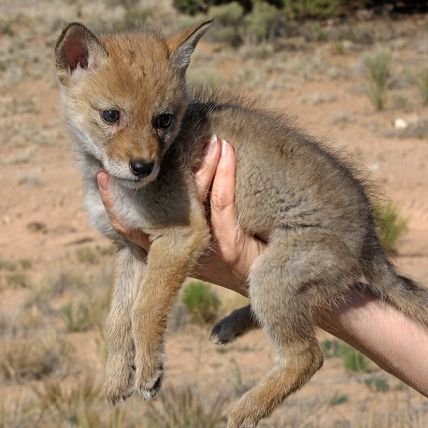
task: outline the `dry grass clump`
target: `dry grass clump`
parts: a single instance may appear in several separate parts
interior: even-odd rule
[[[8,402],[4,401],[0,402],[0,428],[35,428],[35,421],[37,421],[39,417],[39,412],[32,402],[28,402],[21,400],[15,400],[12,402]]]
[[[92,328],[103,326],[107,314],[111,292],[111,281],[103,281],[102,285],[97,278],[92,284],[88,284],[87,288],[79,290],[76,294],[73,300],[62,306],[61,313],[67,332],[79,332],[86,331]]]
[[[110,292],[109,288],[104,287],[104,288],[93,290],[89,293],[80,292],[78,296],[70,302],[64,305],[61,309],[62,317],[66,327],[67,332],[79,332],[86,331],[97,326],[102,325],[107,313]]]
[[[428,140],[428,120],[420,120],[414,123],[409,124],[406,128],[397,130],[394,129],[392,132],[386,132],[384,136],[391,137],[395,137],[402,138],[406,139],[411,138],[423,140]]]
[[[98,256],[95,250],[90,247],[81,247],[76,250],[76,255],[77,259],[80,263],[89,264],[96,264],[100,261],[99,260]]]
[[[427,425],[427,421],[426,410],[423,408],[413,408],[409,402],[407,408],[403,409],[400,402],[397,402],[395,408],[398,410],[385,412],[379,409],[374,401],[368,410],[359,414],[357,419],[350,425],[354,428],[425,428]]]
[[[85,300],[77,302],[70,302],[63,306],[62,309],[63,320],[64,320],[66,326],[67,332],[79,332],[86,331],[93,326],[93,321],[91,315],[90,304]]]
[[[373,106],[379,111],[384,109],[385,107],[387,96],[387,86],[390,73],[391,54],[385,50],[380,50],[366,57],[364,63],[368,76],[368,81],[367,94]]]
[[[149,427],[154,428],[176,428],[180,427],[191,428],[212,428],[223,427],[225,424],[225,409],[227,398],[219,394],[211,403],[207,403],[206,397],[189,387],[179,389],[171,388],[163,390],[158,399],[154,403],[150,402],[146,413],[146,417]]]
[[[386,253],[392,253],[396,251],[397,242],[407,230],[407,219],[402,218],[396,206],[391,202],[377,202],[374,206],[374,212],[377,225],[378,234],[383,248]]]
[[[6,276],[7,285],[12,288],[28,288],[30,287],[30,283],[29,279],[25,273],[21,272],[15,272]]]
[[[135,412],[131,415],[126,413],[124,409],[116,408],[112,410],[107,408],[101,395],[99,386],[90,375],[86,375],[72,385],[68,382],[57,379],[46,381],[40,386],[31,388],[36,397],[28,401],[17,400],[0,403],[0,428],[126,428],[141,428],[141,414]]]
[[[31,305],[29,306],[25,305],[22,307],[18,308],[13,315],[9,314],[8,315],[0,316],[0,337],[8,338],[24,336],[27,337],[34,334],[38,334],[43,328],[47,327],[50,321],[45,312],[38,305]]]
[[[420,72],[416,79],[418,88],[423,102],[423,104],[428,105],[428,68],[426,68]]]
[[[67,386],[59,379],[44,382],[42,388],[33,388],[38,400],[38,406],[43,412],[44,418],[51,423],[57,421],[60,427],[62,423],[64,426],[93,427],[100,426],[97,412],[101,393],[100,388],[92,376],[86,375],[83,379],[79,380],[75,385]]]
[[[345,369],[350,372],[368,372],[372,370],[373,366],[367,358],[363,354],[356,350],[352,347],[341,341],[335,340],[326,340],[322,342],[322,347],[325,358],[334,358],[332,357],[340,358],[342,361]]]
[[[366,379],[365,379],[364,383],[368,386],[371,391],[376,392],[380,392],[384,393],[389,391],[390,390],[390,386],[387,379],[382,375],[383,376],[372,376]]]
[[[349,398],[346,394],[343,394],[335,392],[333,396],[331,398],[329,402],[330,406],[334,407],[335,406],[348,402]]]
[[[0,270],[4,270],[13,272],[14,271],[17,269],[17,265],[14,261],[6,259],[1,259],[0,257]]]
[[[63,321],[66,332],[75,332],[86,331],[103,323],[108,309],[112,283],[112,270],[102,268],[93,274],[79,275],[74,272],[64,271],[46,279],[34,287],[25,304],[26,311],[32,311],[33,315],[44,314],[45,317],[52,316]],[[59,306],[55,301],[61,300],[70,294],[73,294],[73,299]]]
[[[57,336],[55,332],[39,332],[38,336],[28,337],[15,337],[3,338],[0,343],[0,377],[7,381],[13,381],[19,383],[30,380],[39,380],[45,377],[62,370],[66,370],[70,359],[70,346],[65,343],[64,340]]]

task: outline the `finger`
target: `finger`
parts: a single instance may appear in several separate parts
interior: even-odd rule
[[[210,139],[208,143],[207,152],[203,158],[202,163],[195,175],[196,181],[196,185],[198,190],[199,198],[201,202],[205,201],[213,179],[220,158],[221,150],[220,142],[214,134]]]
[[[239,229],[237,226],[234,203],[236,158],[232,146],[226,142],[222,140],[222,152],[213,183],[210,201],[211,207],[211,221],[213,237],[219,245],[219,250],[225,260],[232,262],[236,255],[236,242],[239,241]]]
[[[139,246],[147,250],[149,249],[150,245],[148,237],[145,233],[137,229],[130,229],[126,227],[116,215],[114,211],[113,203],[109,189],[110,179],[109,175],[106,172],[102,171],[97,174],[97,181],[102,201],[105,207],[113,228],[120,234],[132,241]]]
[[[221,140],[221,156],[216,171],[213,183],[211,197],[211,207],[214,211],[223,215],[234,215],[235,176],[236,164],[236,160],[235,153],[232,146],[224,140]]]
[[[113,205],[112,201],[110,197],[109,188],[109,184],[110,178],[108,174],[104,171],[102,171],[97,174],[97,180],[98,186],[102,200],[103,203],[106,209],[109,214],[112,213],[113,209]]]
[[[109,189],[110,179],[109,175],[106,172],[102,171],[97,174],[97,181],[102,201],[105,207],[113,227],[119,234],[125,235],[129,232],[127,228],[122,224],[116,215],[114,211],[113,202],[111,197],[111,193]]]
[[[150,241],[149,236],[142,231],[143,230],[135,229],[131,229],[125,234],[125,238],[126,237],[138,246],[142,248],[147,251],[149,251],[150,247]]]

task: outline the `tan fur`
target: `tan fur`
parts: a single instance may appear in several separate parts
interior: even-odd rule
[[[56,60],[66,120],[74,139],[76,153],[84,180],[86,205],[92,222],[103,233],[118,244],[119,249],[116,280],[107,327],[108,359],[106,367],[105,393],[112,404],[125,399],[135,390],[148,400],[158,392],[163,372],[163,340],[168,314],[183,282],[209,244],[209,229],[196,190],[193,171],[203,155],[203,145],[214,132],[233,143],[237,156],[235,203],[240,227],[248,233],[266,237],[269,245],[252,266],[248,280],[251,306],[236,311],[215,326],[211,338],[218,343],[225,343],[257,326],[262,326],[278,353],[278,363],[260,384],[245,394],[229,416],[228,428],[252,428],[290,394],[302,386],[322,366],[322,353],[315,337],[314,326],[318,315],[346,297],[364,275],[369,280],[375,293],[423,325],[428,325],[428,293],[411,280],[397,274],[383,252],[376,233],[372,210],[364,184],[350,167],[311,137],[290,125],[284,118],[260,109],[251,102],[221,92],[187,91],[185,75],[192,51],[209,26],[203,22],[168,38],[152,32],[96,36],[80,24],[70,24],[61,35],[56,46]],[[148,256],[114,230],[101,202],[96,183],[96,173],[104,168],[112,176],[111,189],[117,213],[129,227],[141,229],[150,235],[152,242]],[[135,159],[153,163],[153,168],[137,178],[131,164]],[[114,109],[121,117],[112,123],[103,119],[103,112]],[[166,114],[171,120],[164,127],[158,119]]]

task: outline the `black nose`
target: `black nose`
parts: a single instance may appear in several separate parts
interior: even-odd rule
[[[154,162],[148,162],[144,160],[140,159],[136,159],[138,160],[131,161],[129,165],[130,168],[133,174],[140,178],[148,176],[152,171],[154,166]]]

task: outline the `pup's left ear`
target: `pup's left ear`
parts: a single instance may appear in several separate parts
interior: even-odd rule
[[[201,38],[211,26],[213,21],[209,20],[192,26],[185,29],[169,37],[166,41],[170,55],[170,61],[173,68],[179,73],[184,75],[185,72],[190,62],[191,56],[197,44]]]

